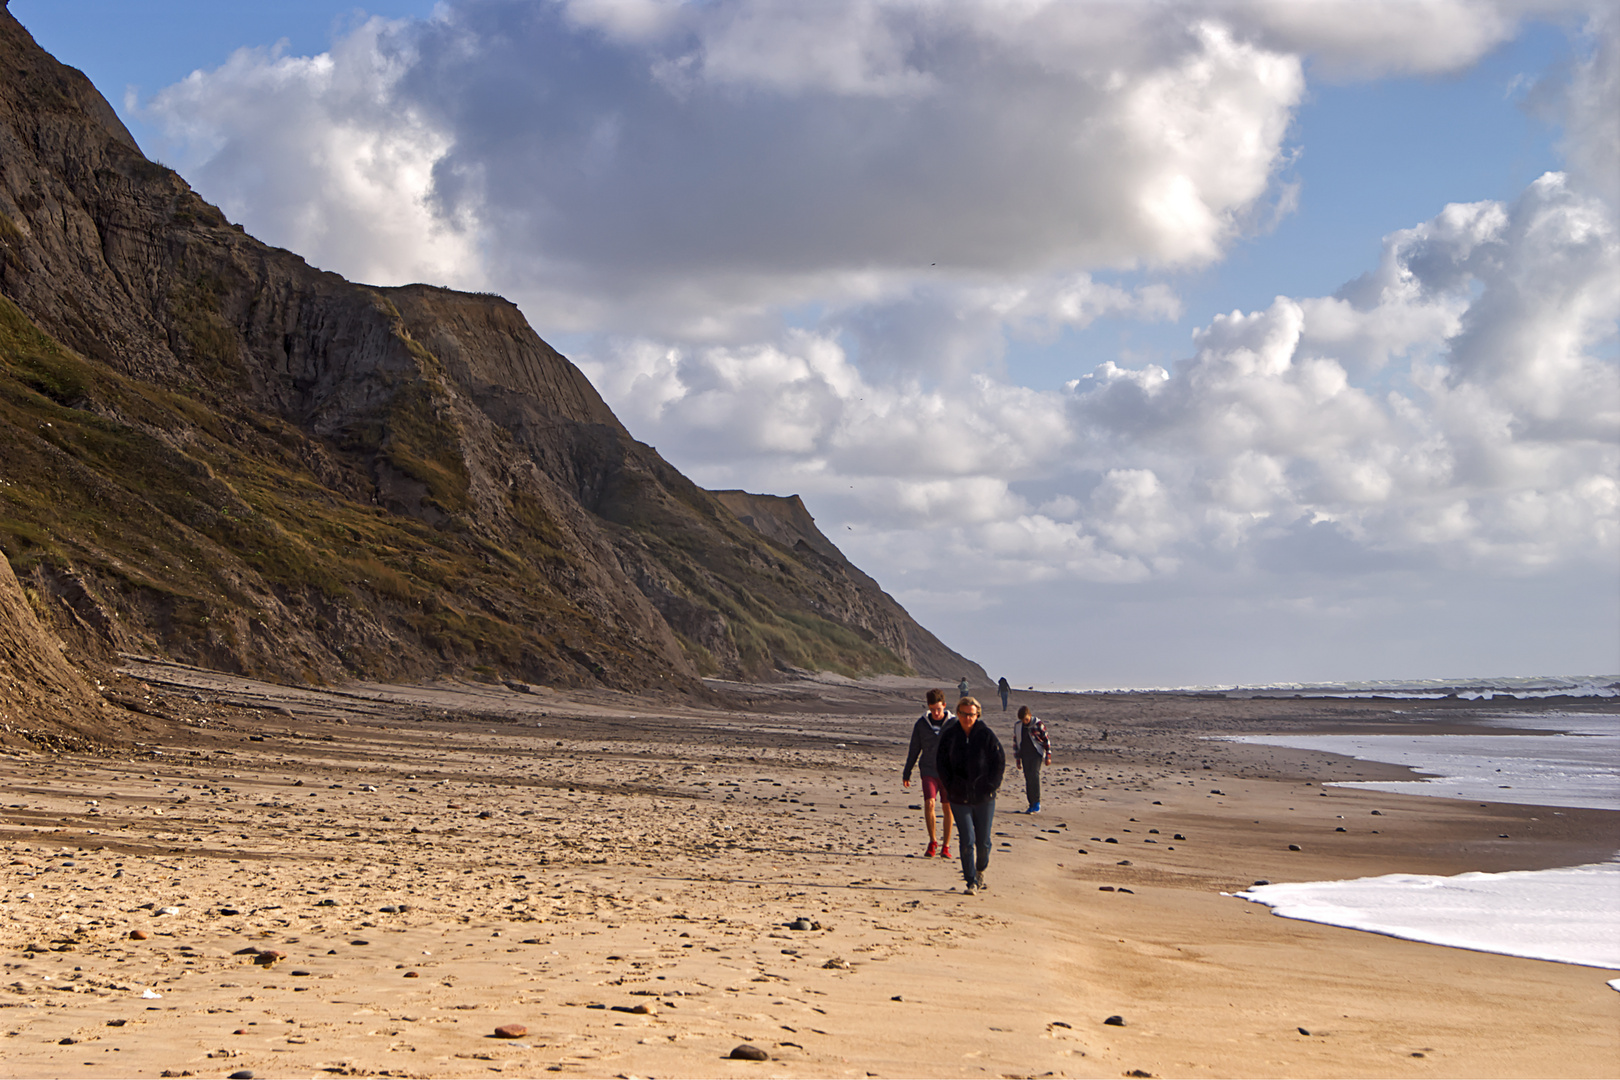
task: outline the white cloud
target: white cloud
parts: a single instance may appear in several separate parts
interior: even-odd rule
[[[250,229],[349,275],[387,282],[439,261],[459,281],[482,243],[482,270],[553,332],[609,329],[735,342],[755,340],[778,308],[807,302],[845,304],[911,294],[920,277],[973,291],[1009,277],[1052,299],[1051,317],[1072,322],[1111,298],[1064,290],[1090,267],[1205,265],[1267,207],[1292,111],[1304,90],[1299,57],[1262,48],[1195,10],[1122,4],[940,5],[893,0],[814,4],[767,3],[514,5],[467,0],[424,22],[370,21],[323,56],[302,59],[249,50],[160,94],[149,106],[202,191],[240,213]],[[401,250],[414,229],[422,251]]]
[[[163,122],[174,145],[174,164],[237,221],[320,265],[368,283],[393,284],[424,280],[478,289],[485,283],[477,216],[465,208],[446,207],[436,196],[434,173],[454,140],[394,93],[414,57],[384,47],[398,37],[402,24],[372,18],[328,52],[315,57],[288,57],[275,50],[241,49],[214,72],[198,71],[155,96],[146,108]]]

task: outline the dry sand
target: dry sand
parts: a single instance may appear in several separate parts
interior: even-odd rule
[[[956,861],[923,860],[918,788],[901,789],[898,772],[924,683],[900,680],[715,687],[722,701],[693,705],[479,685],[291,690],[171,665],[135,663],[113,691],[149,714],[135,750],[99,756],[0,755],[0,835],[6,862],[0,898],[0,1074],[7,1076],[616,1076],[1612,1076],[1620,1074],[1620,996],[1604,984],[1618,973],[1437,947],[1284,919],[1224,893],[1254,882],[1541,867],[1609,859],[1619,844],[1614,813],[1479,804],[1322,788],[1323,780],[1407,773],[1323,755],[1200,739],[1205,733],[1384,730],[1389,703],[1017,695],[1047,717],[1057,749],[1041,816],[1023,817],[1019,774],[1004,786],[988,892],[963,896]],[[1488,705],[1425,705],[1432,730],[1459,730]],[[726,1058],[742,1042],[768,1052],[767,1062]],[[1005,738],[1013,721],[990,704],[988,719]],[[493,1036],[509,1023],[527,1027],[518,1039]]]

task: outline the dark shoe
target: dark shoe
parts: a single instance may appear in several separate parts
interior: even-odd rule
[[[982,872],[977,874],[974,884],[974,887],[979,890],[987,890],[988,888],[985,878]]]

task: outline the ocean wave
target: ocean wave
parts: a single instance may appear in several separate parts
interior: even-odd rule
[[[1036,687],[1046,692],[1084,694],[1130,693],[1217,694],[1228,697],[1283,697],[1412,700],[1492,700],[1496,698],[1531,700],[1554,698],[1620,699],[1620,675],[1595,676],[1542,676],[1415,680],[1381,680],[1307,683],[1280,682],[1255,685],[1236,684],[1183,686],[1092,688]]]

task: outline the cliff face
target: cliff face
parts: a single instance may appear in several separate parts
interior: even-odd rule
[[[955,675],[978,670],[931,637],[828,543],[746,525],[722,498],[698,488],[627,432],[581,373],[537,336],[508,301],[425,286],[374,288],[348,282],[245,235],[170,171],[145,159],[91,84],[41,51],[9,14],[0,11],[0,549],[51,614],[54,629],[80,657],[131,649],[279,679],[408,678],[457,671],[550,683],[685,688],[704,672],[756,678],[785,667]]]

